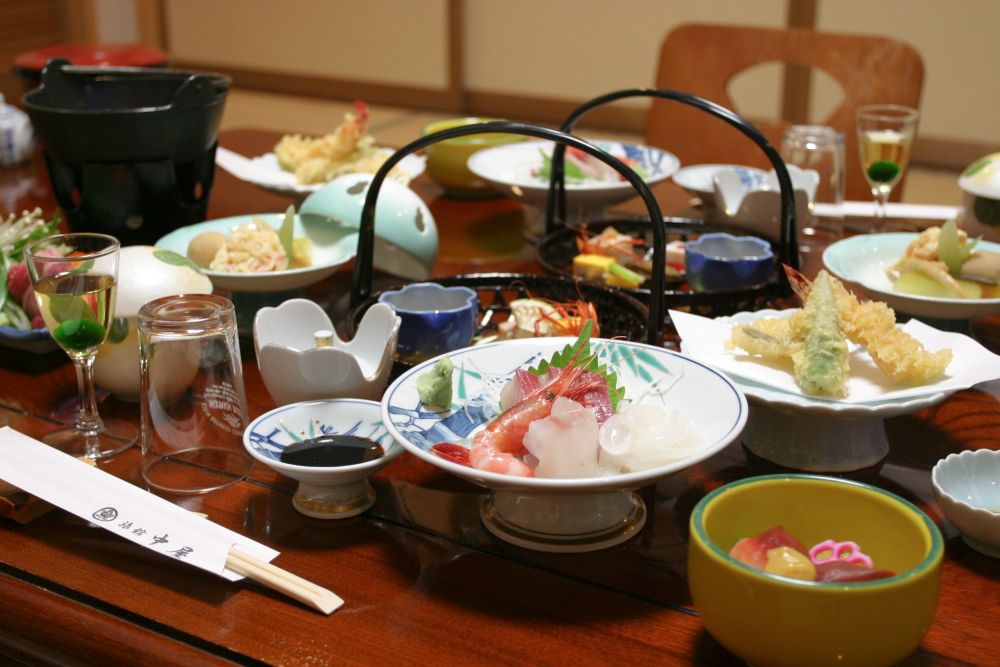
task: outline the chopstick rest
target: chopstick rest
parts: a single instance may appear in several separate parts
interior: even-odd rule
[[[112,533],[169,558],[182,561],[232,581],[249,578],[327,614],[340,607],[343,601],[333,593],[269,563],[279,552],[213,522],[92,466],[83,463],[9,427],[1,427],[0,432],[0,478],[12,486],[65,510]]]

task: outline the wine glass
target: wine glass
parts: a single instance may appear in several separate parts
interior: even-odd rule
[[[880,104],[859,107],[856,111],[857,130],[859,154],[865,176],[871,188],[875,204],[874,232],[883,231],[886,223],[886,204],[893,188],[901,178],[908,163],[919,115],[916,109],[898,105]]]
[[[125,450],[137,440],[137,428],[122,420],[102,420],[98,414],[93,375],[93,364],[99,349],[107,337],[114,310],[120,244],[114,237],[93,233],[72,233],[52,236],[36,241],[25,248],[24,253],[40,314],[54,340],[71,358],[76,368],[80,395],[80,412],[73,427],[57,430],[42,437],[44,442],[74,456],[92,459],[106,458]]]

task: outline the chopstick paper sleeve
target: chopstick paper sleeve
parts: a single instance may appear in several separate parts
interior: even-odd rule
[[[231,549],[259,564],[271,562],[279,552],[190,512],[170,502],[74,458],[8,427],[0,429],[0,479],[132,542],[170,558],[181,561],[234,581],[248,576],[268,586],[268,575],[256,576],[261,569],[250,567],[250,576],[245,561],[230,568]]]

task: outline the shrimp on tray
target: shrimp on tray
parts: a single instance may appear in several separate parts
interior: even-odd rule
[[[531,455],[525,443],[531,425],[552,415],[557,399],[568,399],[593,410],[595,418],[600,424],[614,414],[608,394],[608,383],[605,377],[576,363],[584,347],[579,347],[566,367],[549,366],[542,376],[523,369],[517,369],[513,380],[509,382],[502,395],[502,402],[511,404],[500,415],[475,435],[469,448],[450,443],[439,443],[431,448],[437,455],[450,461],[485,471],[525,477],[535,476],[534,468],[529,463]]]

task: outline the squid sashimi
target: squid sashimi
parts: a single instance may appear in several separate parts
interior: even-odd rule
[[[485,471],[527,477],[573,478],[606,476],[656,467],[694,455],[703,447],[702,439],[680,415],[656,405],[629,403],[617,383],[617,374],[597,361],[599,355],[589,350],[590,326],[588,322],[575,343],[561,350],[535,368],[517,369],[500,394],[502,413],[474,435],[468,449],[456,443],[439,443],[431,448],[436,454],[450,461]]]
[[[549,416],[531,423],[523,440],[524,448],[539,461],[534,469],[535,476],[557,478],[597,477],[602,474],[598,459],[599,448],[598,425],[594,410],[568,398],[556,397]]]
[[[612,416],[600,427],[599,440],[602,449],[600,461],[606,471],[617,472],[629,472],[667,464],[694,455],[704,444],[686,421],[674,411],[669,411],[653,404],[635,404],[627,407],[619,413]]]

